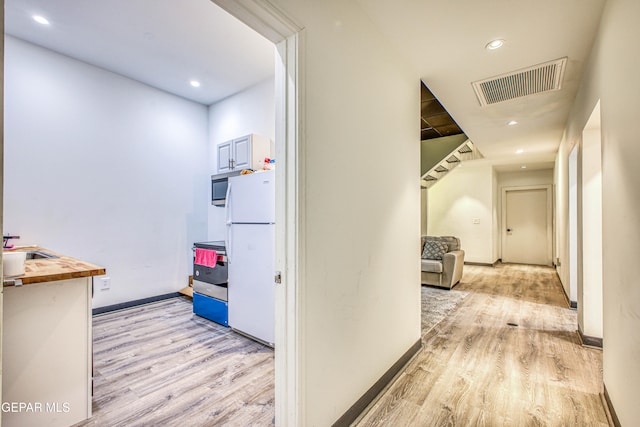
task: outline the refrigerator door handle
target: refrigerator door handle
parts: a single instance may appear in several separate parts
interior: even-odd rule
[[[225,212],[226,220],[225,225],[226,223],[225,238],[225,246],[227,254],[227,262],[231,262],[231,249],[230,245],[231,241],[230,237],[231,229],[231,216],[230,209],[231,193],[232,185],[229,181],[227,188],[225,200]]]
[[[231,252],[232,254],[231,241],[231,233],[232,227],[231,229],[232,224],[229,222],[227,222],[226,227],[225,239],[225,243],[227,262],[231,264],[231,257],[232,259]]]
[[[232,192],[232,183],[228,182],[225,199],[225,211],[226,223],[229,224],[231,223],[231,214],[230,212],[231,204],[230,204]]]

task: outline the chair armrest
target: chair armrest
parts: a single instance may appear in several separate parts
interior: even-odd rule
[[[446,252],[443,256],[443,284],[450,288],[461,280],[465,254],[463,250]]]
[[[459,250],[455,251],[452,251],[448,252],[443,255],[443,263],[445,263],[450,262],[448,263],[464,262],[464,256],[465,254],[463,250]]]

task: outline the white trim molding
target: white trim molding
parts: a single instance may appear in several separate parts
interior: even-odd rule
[[[278,425],[297,426],[303,418],[304,410],[303,400],[301,394],[304,389],[304,363],[302,359],[304,344],[304,332],[303,317],[300,311],[303,302],[304,252],[303,240],[304,208],[305,204],[301,188],[304,188],[304,161],[302,138],[302,109],[301,94],[302,81],[300,73],[300,45],[304,33],[297,33],[278,44],[277,49],[279,57],[282,61],[277,64],[276,79],[276,158],[284,160],[284,167],[276,168],[278,186],[277,193],[283,196],[278,198],[276,234],[276,264],[283,274],[282,284],[277,287],[276,300],[276,354],[275,359],[276,383],[276,419]],[[278,224],[285,224],[281,228]]]
[[[299,25],[281,9],[267,0],[210,0],[275,44],[279,43],[301,31],[303,27]]]

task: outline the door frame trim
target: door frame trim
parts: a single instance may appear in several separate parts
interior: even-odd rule
[[[504,262],[504,255],[506,244],[507,196],[507,192],[514,191],[539,190],[546,190],[546,197],[547,201],[546,206],[546,214],[547,222],[546,226],[547,244],[547,256],[546,265],[552,266],[553,254],[553,203],[552,184],[547,184],[545,185],[515,186],[507,187],[502,187],[501,210],[501,230],[500,234],[501,238],[501,257]]]

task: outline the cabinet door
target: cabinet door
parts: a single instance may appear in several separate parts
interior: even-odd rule
[[[251,168],[251,137],[249,136],[244,137],[233,140],[233,156],[232,169],[244,169]]]
[[[63,427],[72,425],[91,417],[92,337],[91,292],[91,278],[77,278],[16,287],[10,286],[4,288],[3,345],[3,402],[40,402],[43,410],[2,412],[2,424],[9,426],[36,426]],[[45,410],[45,404],[47,408],[54,407],[53,411]]]
[[[232,147],[232,141],[227,141],[229,142],[222,143],[217,146],[217,157],[218,161],[217,166],[217,173],[223,173],[231,171]]]

